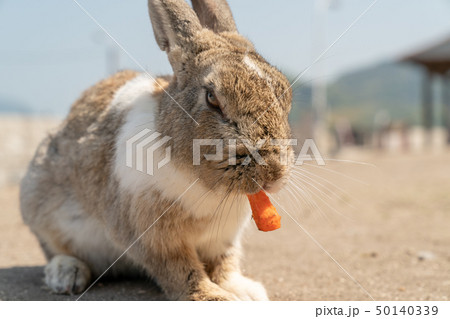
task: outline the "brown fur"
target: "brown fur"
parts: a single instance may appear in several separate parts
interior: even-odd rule
[[[217,33],[226,32],[237,32],[237,30],[231,11],[227,2],[223,0],[192,0],[192,4],[194,9],[197,14],[202,25],[203,26],[210,29]]]
[[[168,93],[180,103],[200,125],[196,125],[167,95],[162,97],[162,104],[172,106],[161,109],[158,131],[174,138],[174,153],[179,160],[180,165],[192,162],[192,140],[208,138],[222,139],[226,142],[230,139],[248,139],[255,144],[260,139],[290,139],[290,129],[288,121],[292,95],[289,83],[282,73],[270,65],[254,51],[247,40],[235,34],[231,37],[227,34],[218,35],[205,29],[200,32],[195,42],[203,51],[194,55],[187,52],[182,63],[183,71],[168,88]],[[288,167],[280,165],[277,159],[280,150],[278,146],[270,146],[268,141],[261,151],[270,165],[262,166],[251,165],[247,166],[226,167],[222,169],[210,170],[211,162],[205,162],[194,168],[198,170],[197,174],[211,187],[222,176],[225,184],[240,179],[241,190],[250,193],[258,191],[260,187],[252,180],[256,180],[261,185],[275,181],[288,173]],[[225,120],[214,111],[208,110],[203,97],[204,91],[203,86],[209,86],[213,88],[224,107]],[[270,76],[271,88],[267,81],[245,67],[242,62],[246,55],[262,70]],[[238,155],[241,159],[249,154],[242,144],[237,148],[242,151]],[[205,153],[214,153],[214,148],[205,148]],[[180,126],[169,125],[175,121],[182,122]],[[195,80],[183,74],[196,74]],[[192,98],[200,95],[200,100]],[[237,38],[240,44],[236,46]],[[216,163],[218,169],[221,163]]]
[[[239,268],[240,248],[237,240],[223,243],[224,249],[212,257],[195,247],[191,241],[210,225],[212,216],[196,217],[179,203],[165,197],[161,191],[155,188],[132,194],[121,189],[113,170],[117,137],[124,123],[126,112],[108,108],[116,91],[127,82],[137,76],[137,72],[123,71],[87,90],[72,107],[69,115],[60,128],[49,136],[39,147],[21,186],[21,208],[24,219],[45,247],[49,258],[56,255],[70,255],[86,263],[94,275],[100,275],[139,235],[144,234],[117,265],[117,272],[130,272],[142,269],[157,282],[170,299],[207,300],[231,300],[237,298],[229,286],[230,275],[241,276]],[[193,172],[207,188],[213,189],[219,185],[229,192],[238,195],[258,191],[259,187],[253,179],[262,185],[275,182],[287,175],[289,169],[279,164],[279,147],[264,144],[261,153],[268,165],[229,166],[222,163],[202,161],[200,166],[192,167],[192,140],[196,138],[247,139],[255,143],[258,139],[290,138],[290,131],[287,119],[291,101],[291,90],[285,77],[256,53],[248,40],[233,31],[230,21],[231,13],[224,20],[218,21],[220,6],[211,6],[212,1],[204,1],[209,16],[200,21],[194,11],[182,0],[149,0],[149,6],[156,39],[161,48],[167,52],[174,71],[174,77],[158,78],[154,96],[159,103],[156,118],[156,127],[159,133],[172,137],[173,164],[182,171]],[[98,233],[104,236],[104,247],[84,247],[79,244],[81,238],[64,233],[60,219],[65,219],[64,223],[83,223],[84,227],[98,227]],[[214,91],[223,106],[223,116],[212,110],[205,103],[205,86]],[[263,78],[243,63],[246,56],[268,77]],[[239,164],[249,153],[240,141],[237,154]],[[197,122],[199,126],[171,99],[175,99]],[[111,250],[107,258],[100,260],[97,256]],[[158,219],[151,231],[145,231]],[[249,292],[252,298],[259,298]]]
[[[172,77],[170,76],[163,76],[165,77],[160,77],[155,79],[156,81],[153,94],[155,97],[160,98],[164,94],[167,89],[169,85],[172,80]]]

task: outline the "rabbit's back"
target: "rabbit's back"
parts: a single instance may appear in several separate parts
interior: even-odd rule
[[[115,154],[115,143],[125,117],[126,109],[116,109],[113,104],[114,97],[120,88],[138,76],[137,72],[123,71],[97,84],[86,91],[73,105],[68,116],[59,128],[53,132],[40,144],[24,178],[21,185],[21,210],[24,220],[39,239],[48,258],[55,254],[69,251],[73,254],[79,248],[81,254],[90,251],[97,254],[102,251],[112,259],[117,253],[103,244],[95,250],[95,243],[106,243],[112,239],[104,232],[101,224],[105,217],[100,215],[119,198],[112,173]],[[89,241],[89,243],[75,242],[76,241]],[[83,248],[91,246],[89,250]]]
[[[92,201],[99,203],[99,193],[89,194],[93,191],[106,187],[109,176],[110,168],[114,158],[114,147],[115,139],[120,129],[124,116],[124,112],[120,110],[111,110],[111,103],[117,91],[128,82],[139,74],[131,71],[124,71],[102,81],[85,91],[82,95],[73,105],[68,116],[59,128],[54,132],[50,133],[46,139],[40,144],[30,165],[29,170],[22,183],[21,198],[25,199],[29,196],[34,196],[33,191],[43,192],[41,198],[51,198],[47,195],[53,188],[57,187],[62,191],[70,192],[78,199],[93,196],[97,199]],[[32,191],[27,186],[31,186],[37,182],[41,185]]]

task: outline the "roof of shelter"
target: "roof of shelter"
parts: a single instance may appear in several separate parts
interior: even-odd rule
[[[433,72],[440,73],[447,73],[450,69],[450,37],[442,41],[442,40],[438,43],[431,46],[426,47],[423,49],[412,54],[405,56],[400,60],[403,61],[411,62],[423,65]]]

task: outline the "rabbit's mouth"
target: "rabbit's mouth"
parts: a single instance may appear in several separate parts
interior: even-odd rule
[[[258,191],[262,190],[268,193],[274,194],[279,192],[289,181],[289,168],[285,167],[281,168],[278,166],[270,168],[266,167],[262,168],[262,172],[259,175],[259,180],[249,177],[256,186]]]
[[[240,140],[236,138],[232,142],[220,140],[215,140],[216,145],[208,145],[195,148],[193,152],[195,156],[194,166],[199,178],[209,187],[213,188],[220,185],[230,191],[242,194],[252,194],[263,190],[269,193],[278,193],[288,181],[289,177],[290,167],[294,158],[293,151],[290,147],[285,148],[286,153],[283,153],[280,145],[271,145],[267,140],[249,145],[252,143],[244,139]]]
[[[210,176],[213,175],[220,179],[220,183],[224,185],[228,189],[233,189],[233,191],[244,194],[252,194],[263,190],[268,193],[274,194],[279,192],[289,180],[289,174],[290,170],[288,166],[283,166],[278,163],[271,163],[268,165],[259,165],[253,162],[247,165],[217,166],[213,173],[209,171]]]

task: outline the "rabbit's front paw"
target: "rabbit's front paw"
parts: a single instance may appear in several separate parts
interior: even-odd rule
[[[229,291],[235,295],[241,300],[258,300],[260,301],[269,300],[266,290],[262,284],[244,276],[236,272],[228,275],[226,280],[220,283],[221,287]]]
[[[239,300],[236,295],[224,289],[213,283],[205,285],[201,285],[198,289],[196,289],[188,295],[188,300],[195,301],[232,301]]]
[[[90,281],[91,274],[88,266],[77,258],[65,255],[55,255],[46,266],[44,270],[45,274],[45,281],[47,285],[54,293],[61,294],[78,294],[85,290]]]

